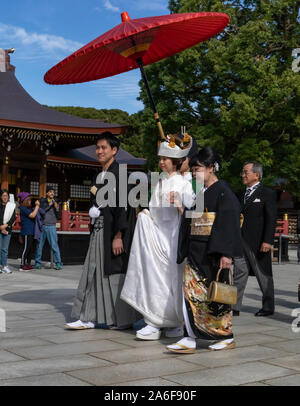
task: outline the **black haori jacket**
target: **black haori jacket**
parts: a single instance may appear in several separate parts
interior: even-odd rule
[[[177,263],[182,263],[186,257],[195,270],[201,270],[201,275],[207,278],[207,283],[215,279],[216,273],[218,269],[221,256],[225,256],[233,258],[242,256],[242,246],[240,224],[240,206],[238,200],[225,181],[219,180],[209,187],[204,193],[204,211],[215,212],[216,216],[209,236],[195,235],[191,235],[191,220],[183,215],[182,218],[179,232],[178,247]]]
[[[104,218],[104,273],[107,275],[126,273],[130,249],[133,236],[136,219],[135,209],[130,207],[127,204],[127,208],[119,206],[119,165],[115,160],[106,171],[115,175],[116,184],[114,192],[116,193],[116,207],[111,207],[107,206],[101,209],[101,214]],[[112,241],[119,230],[120,232],[121,230],[124,250],[123,254],[115,256],[112,251]],[[96,181],[98,175],[96,175],[93,180],[93,185],[99,190],[107,184],[107,180],[102,184],[97,184]],[[91,205],[94,205],[98,207],[95,196],[91,193]],[[93,226],[91,226],[91,233],[93,229]]]

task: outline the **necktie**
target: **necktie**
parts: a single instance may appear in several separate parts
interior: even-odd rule
[[[246,203],[249,198],[251,193],[251,189],[250,188],[246,190],[244,197],[244,202]]]
[[[244,203],[246,203],[250,197],[251,193],[255,191],[259,185],[257,185],[252,188],[248,188],[245,193],[244,198]]]

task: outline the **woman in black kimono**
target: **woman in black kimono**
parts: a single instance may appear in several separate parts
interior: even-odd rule
[[[198,228],[197,219],[191,220],[184,215],[180,230],[177,262],[180,263],[187,257],[183,280],[183,289],[184,293],[183,308],[185,323],[185,337],[175,344],[167,346],[167,350],[178,353],[195,353],[196,339],[217,340],[215,344],[209,346],[209,350],[216,350],[227,349],[235,347],[232,331],[232,313],[230,305],[207,301],[207,290],[211,281],[215,280],[218,269],[224,269],[220,275],[220,281],[229,281],[229,270],[234,256],[242,256],[242,251],[240,227],[240,204],[226,182],[218,179],[217,174],[221,166],[220,157],[209,147],[205,147],[194,158],[191,162],[192,172],[198,183],[202,180],[204,187],[201,193],[204,200],[203,211],[210,213],[212,226]]]

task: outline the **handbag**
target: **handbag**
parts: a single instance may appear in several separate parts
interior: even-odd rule
[[[207,300],[213,302],[232,305],[236,304],[237,300],[237,287],[233,285],[233,273],[231,267],[229,270],[230,274],[229,283],[225,283],[219,282],[219,276],[222,269],[220,268],[217,273],[216,280],[211,282],[208,289],[207,294]]]

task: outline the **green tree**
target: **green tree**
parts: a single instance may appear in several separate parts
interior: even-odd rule
[[[222,177],[227,179],[235,190],[241,187],[240,174],[242,163],[247,160],[256,160],[264,165],[266,176],[263,183],[271,186],[275,178],[285,178],[290,182],[284,187],[300,197],[300,112],[300,74],[292,71],[292,49],[300,47],[299,0],[169,0],[170,13],[199,12],[222,12],[229,15],[230,22],[226,29],[216,37],[174,56],[161,61],[145,68],[164,128],[166,133],[179,132],[180,126],[185,125],[189,133],[196,138],[199,146],[210,145],[223,155],[224,163]],[[148,99],[142,82],[140,97],[146,107],[143,113],[144,119],[142,126],[144,137],[145,152],[150,164],[154,165],[153,153],[157,135],[154,125],[150,123],[150,112]]]
[[[57,106],[53,108],[59,111],[84,118],[103,121],[108,123],[119,124],[124,124],[128,126],[124,134],[119,136],[122,148],[136,157],[144,157],[144,151],[142,134],[141,129],[141,113],[137,113],[130,115],[125,111],[117,109],[102,109],[67,106]]]

